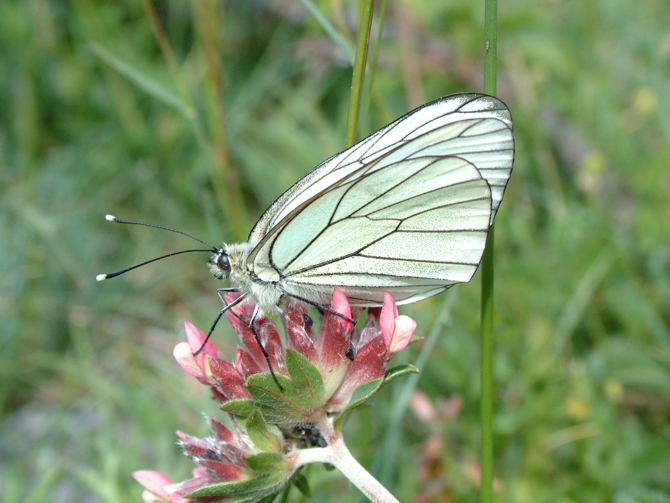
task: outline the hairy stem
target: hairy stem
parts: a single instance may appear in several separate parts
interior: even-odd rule
[[[351,454],[345,444],[341,433],[334,431],[330,423],[325,422],[318,425],[321,433],[328,442],[328,446],[324,448],[303,449],[296,452],[295,468],[308,464],[317,462],[332,464],[373,503],[398,503],[397,499],[359,463]]]

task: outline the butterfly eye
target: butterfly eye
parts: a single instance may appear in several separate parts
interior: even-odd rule
[[[216,264],[221,270],[224,276],[227,277],[231,270],[231,266],[229,258],[226,253],[222,253],[217,257]]]
[[[231,263],[227,252],[223,249],[218,249],[215,254],[212,255],[209,260],[209,265],[210,271],[214,277],[221,280],[225,280],[229,277],[231,270]]]

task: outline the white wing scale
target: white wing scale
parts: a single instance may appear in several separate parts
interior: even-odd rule
[[[495,98],[478,94],[461,94],[438,99],[405,115],[347,150],[330,158],[309,173],[288,190],[265,212],[250,234],[249,244],[254,247],[247,260],[257,278],[276,283],[284,293],[324,304],[330,303],[333,286],[342,289],[354,306],[380,305],[385,291],[391,293],[398,303],[409,303],[439,293],[455,283],[469,281],[479,265],[489,229],[501,201],[512,168],[514,153],[511,116],[504,104]]]

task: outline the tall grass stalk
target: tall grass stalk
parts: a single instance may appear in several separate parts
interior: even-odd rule
[[[481,309],[481,461],[481,491],[480,502],[485,503],[491,503],[493,495],[493,356],[493,318],[494,296],[494,228],[491,226],[482,262]],[[484,92],[492,95],[496,94],[497,32],[497,0],[485,0],[485,54],[484,77]]]
[[[364,5],[359,25],[356,49],[356,54],[353,71],[346,135],[346,146],[349,147],[357,141],[359,116],[364,85],[364,77],[367,60],[368,51],[374,6],[373,0],[367,0]]]
[[[181,73],[177,60],[153,4],[147,0],[142,0],[143,7],[170,73],[182,99],[188,119],[192,122],[196,136],[200,145],[209,155],[213,168],[211,175],[212,183],[226,220],[231,227],[235,240],[242,240],[246,235],[247,222],[246,213],[237,178],[229,159],[223,128],[223,113],[220,57],[215,30],[220,24],[215,6],[209,2],[194,3],[194,23],[199,33],[199,37],[206,62],[207,82],[211,90],[210,109],[214,111],[209,123],[211,132],[208,137]]]
[[[194,18],[205,60],[205,66],[209,91],[209,99],[211,106],[207,106],[209,113],[209,120],[210,140],[215,170],[212,173],[212,179],[217,195],[224,210],[235,239],[240,241],[245,239],[248,222],[244,203],[237,174],[230,160],[225,134],[225,114],[223,103],[222,56],[220,52],[220,35],[218,31],[223,24],[217,3],[197,0],[192,2],[193,6]]]

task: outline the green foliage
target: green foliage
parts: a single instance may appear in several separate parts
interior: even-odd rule
[[[173,258],[99,285],[94,276],[191,246],[187,238],[159,231],[113,225],[103,220],[106,213],[173,226],[215,243],[241,239],[264,209],[307,170],[344,147],[351,62],[300,2],[163,2],[152,4],[175,61],[161,47],[142,2],[0,1],[0,500],[5,501],[140,501],[141,488],[129,477],[132,470],[151,468],[183,481],[192,468],[175,446],[174,429],[206,435],[200,412],[221,417],[201,386],[193,387],[170,356],[185,317],[206,328],[221,307],[200,253]],[[516,123],[516,168],[496,222],[495,391],[496,499],[517,502],[667,502],[670,494],[670,306],[669,150],[670,146],[668,8],[666,1],[539,2],[507,0],[499,8],[499,95],[510,105]],[[384,428],[395,403],[394,382],[348,418],[343,430],[363,465],[374,466],[378,447],[390,437],[397,446],[388,488],[400,499],[476,501],[479,448],[479,286],[476,281],[443,295],[457,295],[444,332],[416,385],[434,407],[432,415],[421,415],[417,406],[391,429]],[[481,89],[483,66],[483,4],[463,0],[390,3],[370,105],[370,131],[427,100],[452,92]],[[358,3],[313,1],[345,47],[355,39]],[[335,473],[312,466],[304,472],[318,501],[353,500],[357,494]],[[419,321],[419,335],[428,333],[444,300],[438,297],[403,309]],[[232,331],[221,327],[214,336],[221,354],[233,359],[236,343]],[[220,9],[196,12],[196,4]]]
[[[264,451],[276,451],[273,454],[281,452],[282,446],[282,434],[276,426],[267,424],[262,414],[254,410],[246,420],[245,425],[250,439],[257,449]],[[258,470],[258,467],[249,465],[253,469]]]
[[[336,430],[341,429],[347,416],[355,409],[364,404],[379,392],[383,386],[392,382],[399,377],[405,376],[409,374],[419,374],[418,369],[412,365],[405,365],[397,366],[387,370],[384,377],[365,382],[356,388],[347,407],[334,419],[334,426]]]
[[[320,412],[325,402],[323,381],[319,372],[308,359],[294,350],[288,349],[286,356],[286,360],[289,377],[278,374],[274,377],[269,373],[254,374],[247,379],[246,387],[253,397],[256,405],[268,421],[274,424],[281,424],[286,422],[287,418],[291,418],[295,423],[302,421],[314,411]],[[275,377],[283,389],[278,388]]]

